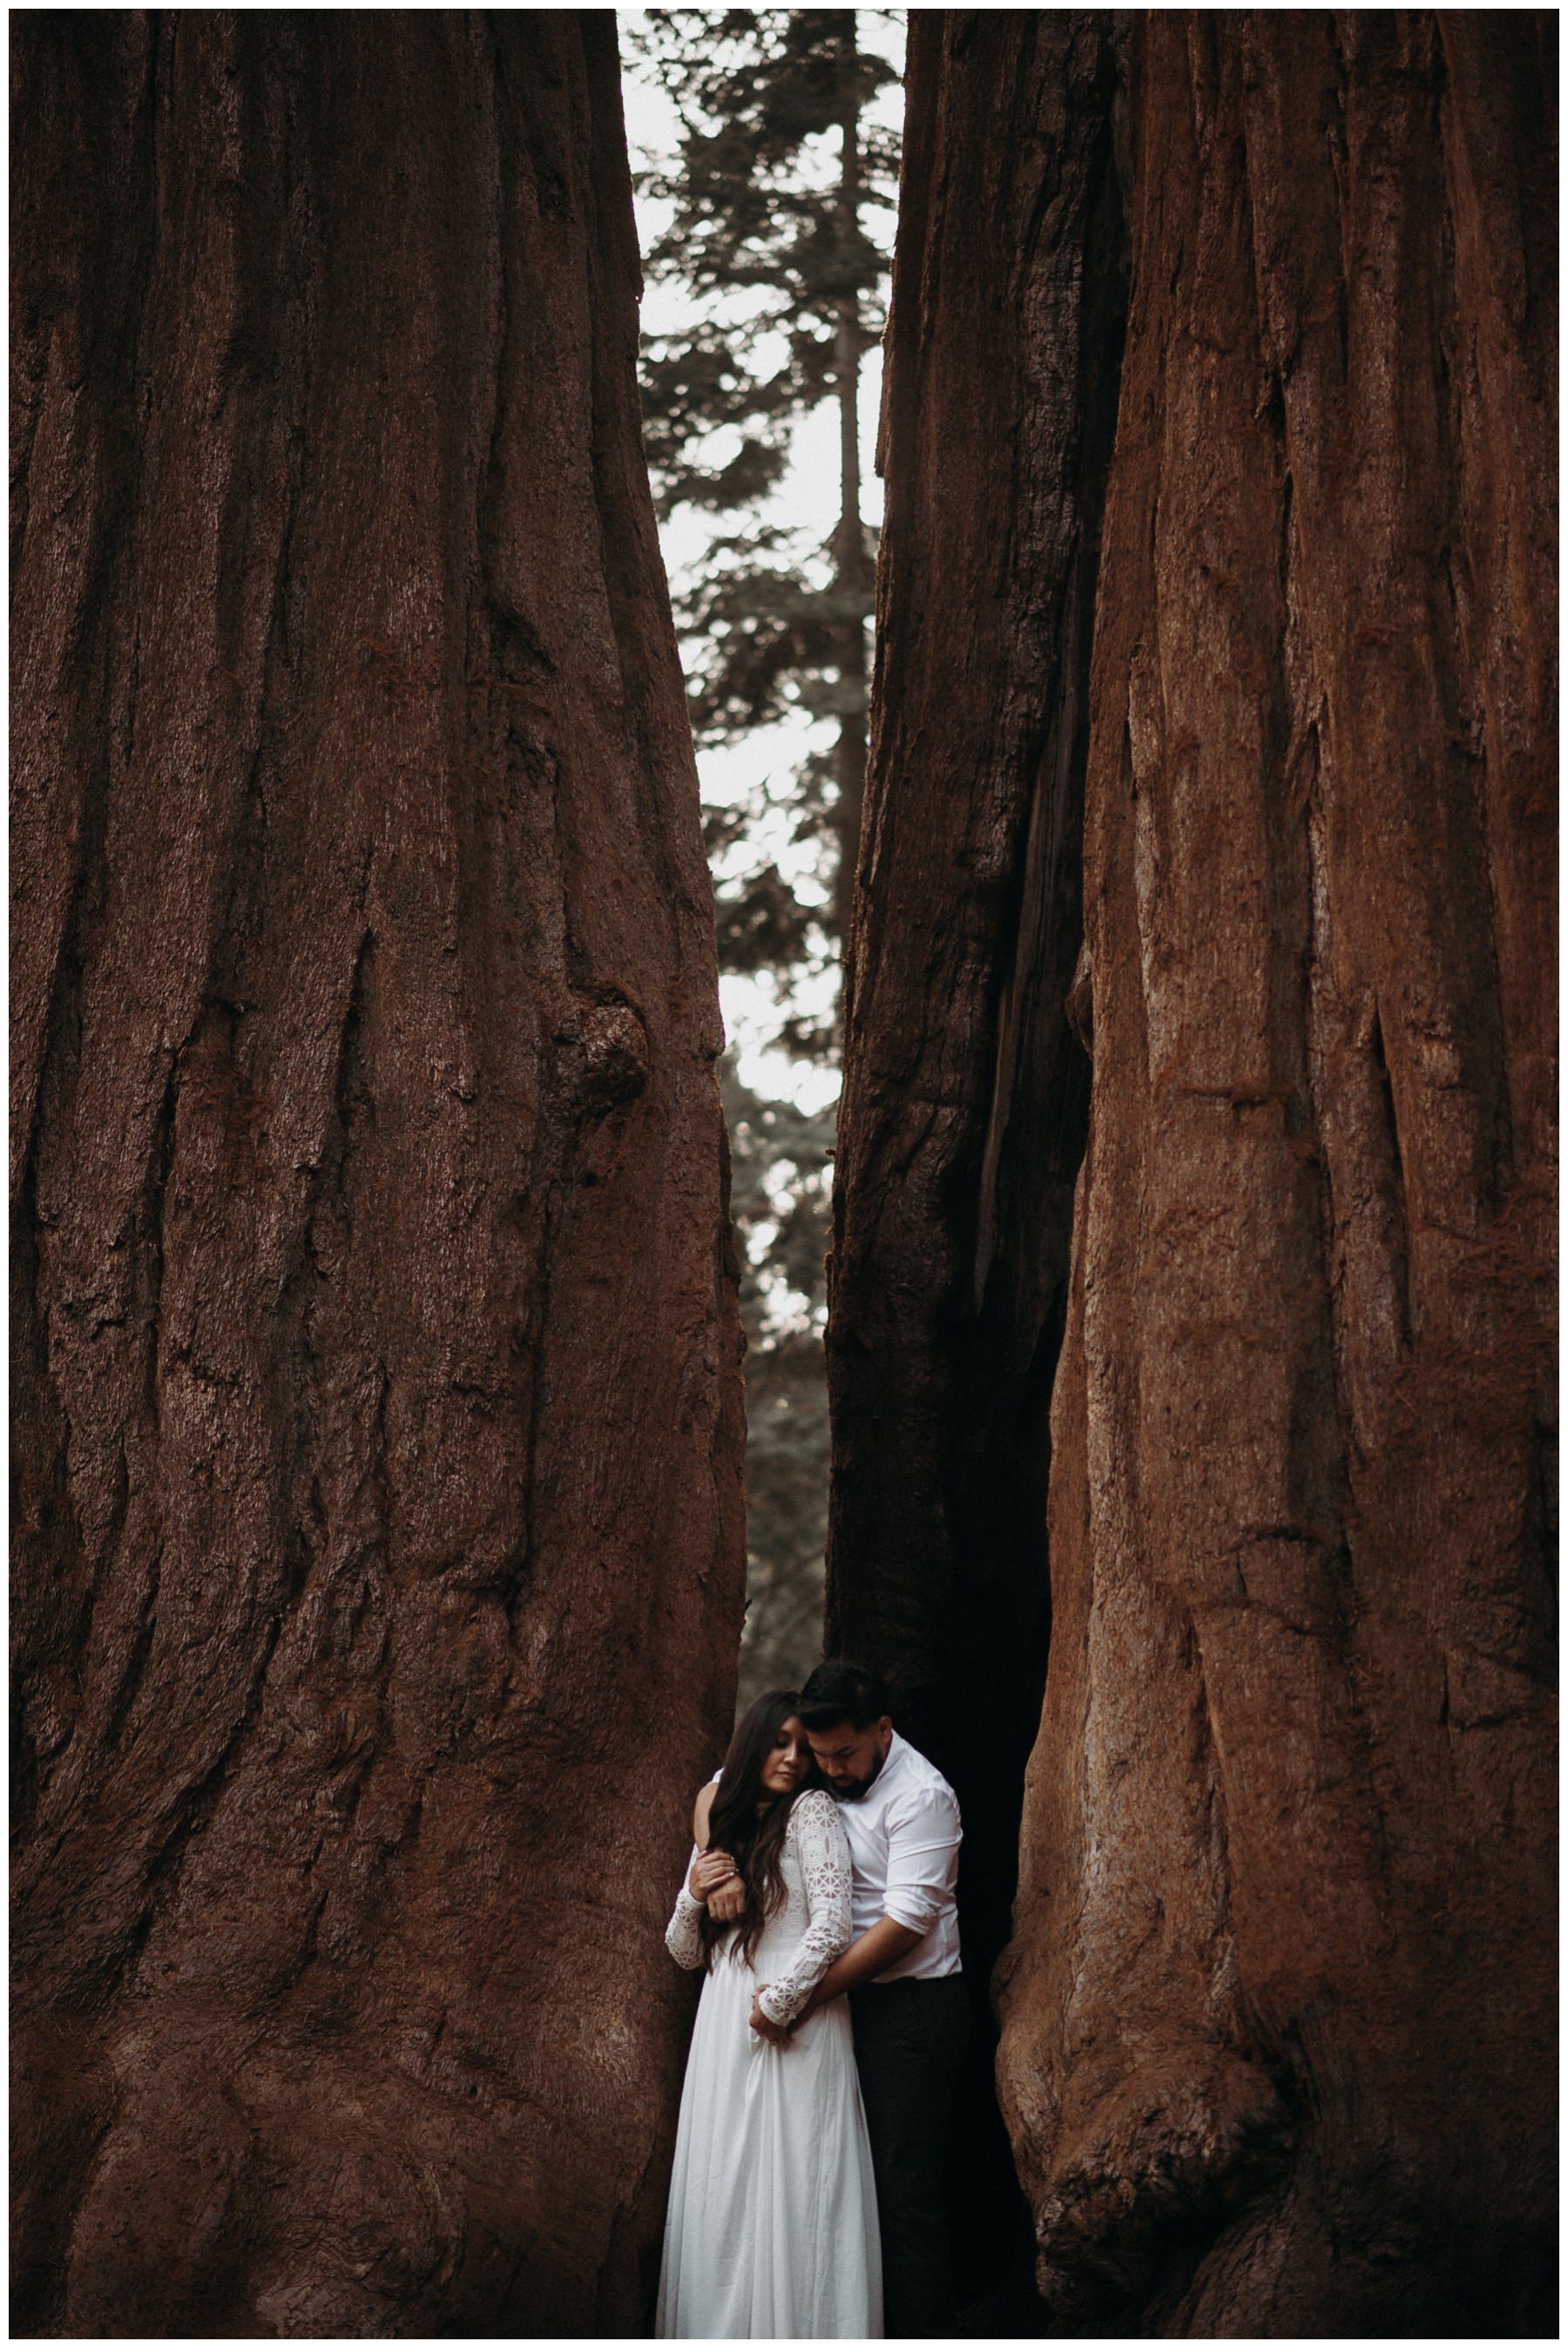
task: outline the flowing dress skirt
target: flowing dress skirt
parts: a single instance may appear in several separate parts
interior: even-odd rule
[[[684,2081],[661,2277],[656,2335],[675,2338],[881,2338],[881,2266],[874,2181],[846,2003],[842,1997],[805,2017],[783,2048],[758,2038],[748,2024],[754,1991],[786,1962],[764,1935],[753,1968],[722,1951],[703,1984]]]

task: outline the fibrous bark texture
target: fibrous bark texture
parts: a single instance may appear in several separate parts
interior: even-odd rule
[[[989,1570],[927,1547],[912,1603],[888,1587],[915,1473],[901,1418],[914,1396],[927,1461],[951,1460],[979,1396],[991,1415],[998,1491],[1031,1502],[1041,1446],[1008,1429],[1003,1366],[953,1366],[987,1296],[1061,1262],[1058,1191],[1032,1172],[999,1214],[971,1176],[978,1095],[1068,1140],[1046,1074],[1011,1039],[1068,1021],[1092,1040],[1092,1086],[1050,1441],[1050,1669],[1027,1794],[999,2076],[1053,2327],[1271,2336],[1550,2330],[1553,1740],[1553,584],[1555,66],[1549,19],[1502,15],[927,15],[910,50],[911,149],[947,209],[912,203],[897,257],[888,415],[889,524],[835,1244],[837,1622],[914,1682],[986,1675],[922,1607]],[[1107,476],[1074,493],[1100,525],[1081,829],[1083,953],[1021,972],[1016,943],[1046,901],[1025,828],[996,829],[995,725],[1015,695],[1006,631],[1057,578],[1032,522],[1042,443],[1083,469],[1107,405],[1117,413]],[[1127,315],[1087,333],[1091,273],[1059,267],[1060,211],[1027,211],[1023,249],[997,228],[1019,177],[1069,168],[1061,113],[1104,107],[1131,228]],[[989,572],[950,561],[978,449],[998,451]],[[967,313],[999,356],[976,367],[967,417],[939,398]],[[1074,366],[1033,385],[1032,267]],[[948,703],[910,724],[926,648],[948,648]],[[971,924],[983,874],[1016,926]],[[972,148],[985,122],[997,143],[989,203]]]
[[[635,2331],[660,2219],[686,2003],[661,1943],[684,1802],[732,1704],[743,1566],[736,1320],[724,1249],[715,967],[691,745],[638,438],[635,252],[611,19],[586,14],[222,14],[34,15],[15,29],[15,1240],[17,1458],[16,2328],[33,2333],[413,2335]]]

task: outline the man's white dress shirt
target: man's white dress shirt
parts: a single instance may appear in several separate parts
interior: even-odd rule
[[[848,1841],[852,1863],[852,1928],[856,1939],[886,1917],[924,1934],[917,1945],[876,1977],[878,1982],[899,1978],[936,1979],[961,1971],[955,1892],[961,1831],[958,1801],[940,1772],[896,1732],[879,1773],[863,1797],[838,1801],[838,1814]]]

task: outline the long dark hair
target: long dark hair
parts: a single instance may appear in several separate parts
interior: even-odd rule
[[[738,1931],[732,1952],[749,1961],[766,1923],[785,1897],[781,1858],[791,1811],[799,1795],[823,1781],[815,1767],[793,1792],[774,1797],[763,1786],[762,1772],[785,1723],[798,1715],[799,1695],[792,1690],[768,1692],[755,1700],[740,1720],[732,1737],[710,1812],[706,1849],[726,1850],[735,1861],[745,1890],[745,1910],[738,1928],[715,1921],[705,1906],[699,1928],[709,1967],[716,1949],[729,1932]]]

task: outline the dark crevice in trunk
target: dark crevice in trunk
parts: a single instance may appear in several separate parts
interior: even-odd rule
[[[1112,446],[1126,320],[1127,229],[1107,118],[1096,160],[1083,270],[1089,302],[1081,340],[1077,410],[1085,424],[1071,494],[1079,517],[1074,559],[1060,620],[1061,651],[1047,708],[997,1035],[997,1085],[977,1195],[961,1213],[972,1246],[974,1306],[952,1328],[954,1407],[946,1476],[955,1600],[930,1730],[931,1748],[959,1791],[967,1828],[961,1900],[966,1968],[987,1984],[1010,1935],[1026,1765],[1038,1730],[1050,1643],[1047,1532],[1051,1395],[1065,1326],[1073,1198],[1088,1131],[1091,1062],[1068,1012],[1082,944],[1082,858],[1090,669],[1103,503]],[[987,2061],[972,2067],[957,2143],[961,2257],[970,2288],[980,2293],[1001,2274],[1004,2298],[1026,2310],[1032,2302],[1030,2234],[990,2082],[996,2033],[988,1998],[978,2035]]]
[[[1401,1346],[1408,1346],[1411,1336],[1409,1266],[1409,1224],[1406,1189],[1393,1086],[1388,1062],[1380,1013],[1373,1008],[1368,1048],[1380,1117],[1379,1135],[1386,1154],[1380,1169],[1383,1209],[1389,1220],[1387,1256],[1398,1302],[1399,1331]]]

